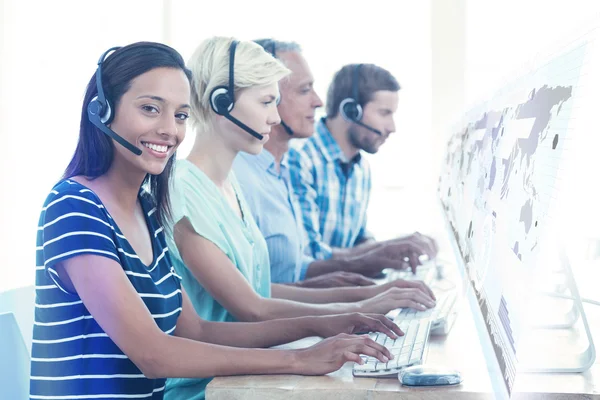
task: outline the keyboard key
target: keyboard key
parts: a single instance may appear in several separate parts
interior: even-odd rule
[[[373,360],[369,362],[364,364],[363,366],[365,371],[373,371],[376,369],[377,361],[375,360]]]
[[[387,336],[383,334],[378,334],[377,338],[374,340],[379,344],[383,346],[386,340]]]
[[[421,363],[421,356],[415,355],[413,355],[409,361],[408,364],[414,364]]]
[[[404,366],[408,364],[410,354],[408,352],[407,354],[401,355],[401,356],[398,360],[397,366]]]

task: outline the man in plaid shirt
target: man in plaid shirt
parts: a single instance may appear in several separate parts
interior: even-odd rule
[[[414,271],[419,264],[419,256],[423,254],[434,257],[438,247],[431,238],[417,233],[412,235],[379,243],[366,231],[366,214],[371,186],[371,177],[367,160],[361,154],[361,150],[374,155],[395,129],[394,116],[398,106],[398,93],[400,86],[397,81],[387,70],[372,64],[351,64],[343,67],[336,73],[327,93],[326,116],[317,123],[315,134],[297,147],[291,147],[289,154],[289,165],[292,185],[301,206],[303,223],[308,238],[310,255],[317,259],[347,259],[374,252],[405,262]],[[321,274],[314,268],[308,271],[306,278]]]

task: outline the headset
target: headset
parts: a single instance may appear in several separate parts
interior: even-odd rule
[[[113,109],[109,101],[105,96],[102,84],[102,66],[109,53],[117,50],[122,47],[112,47],[103,53],[99,59],[96,74],[97,95],[88,103],[87,112],[88,118],[90,122],[104,133],[129,150],[133,153],[138,156],[142,155],[142,150],[127,141],[108,127],[114,117]]]
[[[349,97],[342,100],[339,106],[339,112],[346,121],[354,123],[367,129],[381,136],[382,132],[361,122],[363,111],[362,107],[358,101],[359,95],[358,88],[359,74],[362,64],[356,64],[353,69],[352,90],[352,97]]]
[[[234,61],[236,48],[239,42],[237,40],[233,40],[230,45],[229,70],[229,79],[228,86],[218,86],[213,89],[210,95],[210,104],[213,111],[218,115],[223,116],[247,132],[258,140],[262,140],[264,136],[249,127],[231,115],[235,103],[234,96]]]

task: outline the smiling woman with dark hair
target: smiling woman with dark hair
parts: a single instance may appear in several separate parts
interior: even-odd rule
[[[168,185],[175,151],[185,135],[185,124],[189,111],[190,74],[176,50],[162,44],[142,42],[116,49],[103,55],[97,72],[90,81],[84,98],[78,145],[61,181],[54,186],[46,200],[40,216],[37,243],[36,302],[31,371],[31,398],[75,398],[79,397],[113,398],[135,395],[162,397],[164,380],[146,378],[157,375],[148,365],[149,356],[147,347],[155,337],[173,333],[182,309],[182,297],[179,280],[171,271],[162,226],[169,216]],[[130,149],[113,142],[106,131],[123,141]],[[145,331],[146,339],[140,341],[139,334]]]

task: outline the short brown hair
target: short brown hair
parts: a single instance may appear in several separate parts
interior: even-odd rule
[[[358,82],[353,82],[355,70],[359,64],[350,64],[343,66],[335,75],[327,91],[326,111],[327,117],[332,118],[338,116],[340,103],[346,98],[353,97],[353,85],[356,84],[358,89],[358,98],[354,99],[362,106],[371,101],[374,93],[381,90],[392,91],[399,91],[401,87],[396,79],[390,72],[383,68],[373,64],[361,64],[358,73]]]

